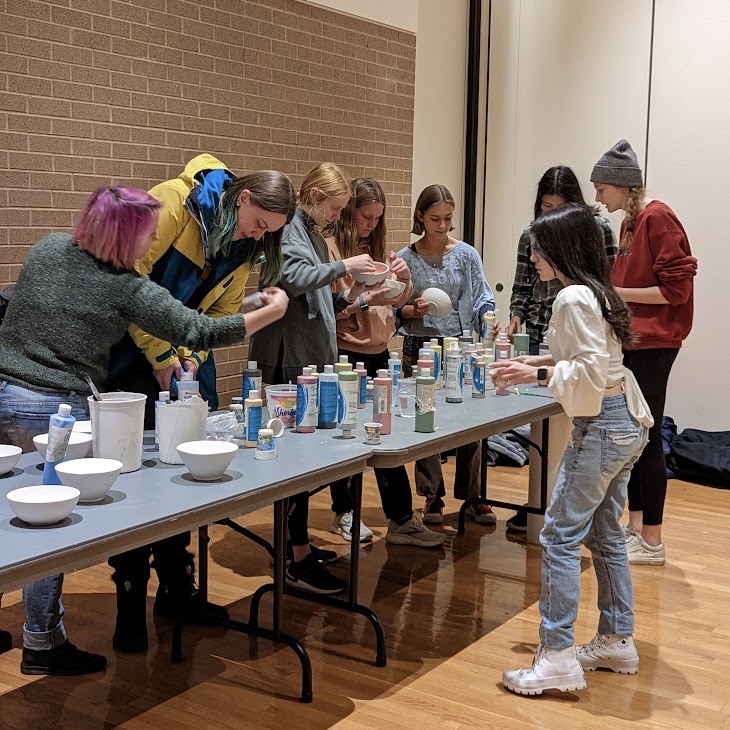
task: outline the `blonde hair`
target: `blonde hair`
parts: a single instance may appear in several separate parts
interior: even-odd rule
[[[351,192],[347,177],[339,167],[333,163],[325,162],[317,165],[308,172],[301,184],[299,194],[299,204],[308,207],[310,216],[316,220],[318,208],[326,199],[349,196]]]
[[[620,241],[620,253],[627,253],[630,249],[633,238],[633,234],[636,217],[641,209],[641,203],[646,194],[646,189],[643,187],[633,187],[629,189],[629,193],[626,205],[626,212],[623,221],[623,225],[624,231]]]

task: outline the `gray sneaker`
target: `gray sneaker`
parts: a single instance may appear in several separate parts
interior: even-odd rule
[[[386,542],[393,544],[406,544],[429,548],[430,547],[438,547],[442,545],[444,540],[444,535],[440,533],[428,529],[414,512],[410,519],[401,526],[392,520],[389,521],[388,528],[386,535]]]

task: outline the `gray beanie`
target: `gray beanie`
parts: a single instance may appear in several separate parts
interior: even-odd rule
[[[622,187],[637,188],[643,187],[643,178],[636,154],[627,140],[622,139],[605,153],[594,167],[590,179],[594,183],[600,183]]]

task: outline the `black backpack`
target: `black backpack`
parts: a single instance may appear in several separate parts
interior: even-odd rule
[[[689,481],[724,488],[730,488],[730,431],[718,432],[710,432],[693,429],[686,429],[673,439],[671,445],[671,466],[677,477]]]
[[[0,290],[0,324],[3,321],[8,305],[13,293],[15,287],[16,286],[12,285]]]

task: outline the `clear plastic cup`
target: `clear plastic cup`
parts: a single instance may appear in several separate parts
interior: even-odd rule
[[[397,392],[397,396],[399,408],[399,416],[406,418],[415,418],[416,414],[416,387],[415,378],[408,378],[399,380]]]

